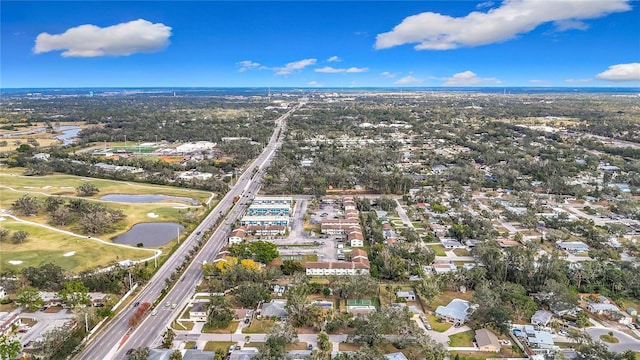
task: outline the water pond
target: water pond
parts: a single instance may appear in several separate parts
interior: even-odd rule
[[[173,222],[150,222],[148,223],[140,223],[136,224],[125,233],[114,238],[113,242],[121,244],[137,245],[137,244],[142,243],[146,247],[154,247],[161,246],[176,238],[184,229],[184,226]]]

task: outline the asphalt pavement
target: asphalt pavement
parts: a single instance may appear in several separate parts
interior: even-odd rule
[[[282,137],[278,138],[280,131],[284,132],[286,118],[303,105],[299,104],[276,120],[276,126],[269,143],[238,179],[236,183],[197,228],[184,240],[182,244],[156,273],[143,289],[131,302],[148,302],[153,303],[159,298],[166,285],[165,279],[168,279],[189,255],[189,250],[195,246],[200,239],[199,233],[210,229],[229,210],[227,217],[214,232],[160,304],[156,305],[157,315],[148,315],[133,331],[127,322],[137,308],[131,306],[121,311],[101,330],[90,340],[83,351],[75,358],[84,360],[107,359],[125,359],[127,349],[147,346],[151,347],[160,342],[163,333],[185,304],[194,292],[194,288],[202,279],[201,265],[215,256],[225,244],[232,225],[239,217],[243,215],[247,205],[259,190],[260,181],[279,146]],[[167,301],[178,304],[175,309],[163,306]],[[233,200],[236,195],[241,197],[235,205]]]

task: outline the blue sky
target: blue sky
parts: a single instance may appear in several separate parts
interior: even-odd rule
[[[134,2],[122,1],[20,2],[2,1],[1,20],[0,86],[4,88],[21,87],[126,87],[163,86],[260,87],[475,86],[560,86],[579,87],[640,86],[640,2],[625,0],[512,0],[508,1],[392,1],[336,1],[232,2],[200,1],[190,2],[153,1]]]

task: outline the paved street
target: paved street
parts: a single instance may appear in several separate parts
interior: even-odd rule
[[[165,309],[158,305],[158,313],[154,316],[147,316],[135,330],[131,331],[127,321],[135,311],[134,307],[126,308],[113,318],[106,327],[93,337],[77,359],[89,360],[100,359],[125,359],[126,349],[147,346],[152,346],[160,341],[160,336],[176,316],[178,312],[194,292],[194,286],[202,280],[202,274],[200,267],[203,262],[211,260],[226,243],[226,238],[234,222],[244,213],[244,209],[258,191],[261,179],[281,143],[280,133],[284,131],[286,118],[303,104],[299,104],[278,119],[270,141],[261,154],[250,164],[234,185],[198,227],[184,240],[182,244],[156,273],[150,281],[132,301],[149,302],[153,303],[159,298],[165,286],[165,281],[183,261],[192,247],[200,240],[200,233],[212,228],[216,222],[226,214],[226,218],[214,232],[173,287],[168,291],[163,302],[169,301],[178,305],[175,309]],[[236,196],[240,197],[236,204],[233,200]]]
[[[608,328],[592,327],[584,329],[594,341],[600,341],[600,336],[609,334],[611,331],[615,337],[620,341],[614,344],[612,343],[603,342],[611,351],[618,352],[624,352],[625,350],[640,351],[640,341],[636,339],[631,336],[619,331]]]

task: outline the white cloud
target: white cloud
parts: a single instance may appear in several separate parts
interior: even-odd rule
[[[322,85],[323,84],[316,82],[318,81],[312,81],[308,83],[308,85],[316,87],[321,87]]]
[[[610,66],[607,70],[596,75],[596,79],[597,78],[601,80],[614,81],[640,81],[640,63],[630,63],[626,64],[619,64]]]
[[[546,84],[550,82],[549,80],[537,79],[533,79],[529,81],[530,83],[537,84]]]
[[[446,78],[442,85],[445,86],[473,86],[485,84],[498,84],[502,82],[495,78],[481,78],[477,76],[478,75],[471,71],[465,71],[463,72],[454,74],[452,77]]]
[[[419,79],[409,75],[400,79],[395,82],[394,83],[394,84],[399,85],[404,85],[421,83],[424,81],[421,79]]]
[[[367,72],[370,70],[367,68],[359,68],[355,67],[345,68],[335,68],[328,66],[324,67],[315,69],[315,72],[324,73],[360,73]]]
[[[572,78],[564,80],[567,83],[585,83],[593,81],[594,80],[590,78],[576,79],[571,79]]]
[[[384,72],[382,72],[381,75],[388,78],[394,78],[400,73],[393,73],[386,71]]]
[[[342,60],[337,56],[333,56],[329,58],[328,57],[327,62],[338,62]]]
[[[584,27],[584,24],[578,25],[579,20],[590,19],[604,16],[611,13],[631,10],[630,0],[554,0],[550,1],[530,0],[505,0],[500,7],[491,9],[486,12],[474,11],[463,17],[454,17],[431,12],[426,12],[407,17],[391,31],[377,35],[375,49],[382,49],[416,42],[415,50],[443,50],[484,45],[509,40],[520,34],[526,33],[545,23],[554,22],[559,29],[568,28]]]
[[[478,9],[485,8],[489,8],[496,4],[492,1],[487,1],[485,2],[480,3],[475,7]]]
[[[51,35],[47,33],[40,33],[36,38],[33,52],[37,54],[58,50],[64,50],[61,55],[65,57],[125,56],[137,53],[148,53],[160,51],[168,46],[172,28],[161,23],[152,23],[143,19],[131,21],[102,28],[95,25],[87,24],[67,29],[64,33]]]
[[[249,60],[245,60],[245,61],[238,62],[237,65],[240,66],[239,70],[237,71],[242,72],[243,72],[247,70],[257,69],[260,68],[260,64]]]
[[[367,67],[363,68],[351,67],[345,70],[347,71],[344,72],[351,73],[359,73],[368,72],[369,70],[370,69],[366,68]]]
[[[315,72],[324,73],[340,73],[345,71],[345,69],[334,68],[329,66],[325,66],[327,67],[319,68],[315,69]]]
[[[273,68],[276,75],[287,75],[297,70],[301,70],[308,66],[315,65],[318,60],[314,58],[310,58],[288,63],[283,67],[279,67]]]

